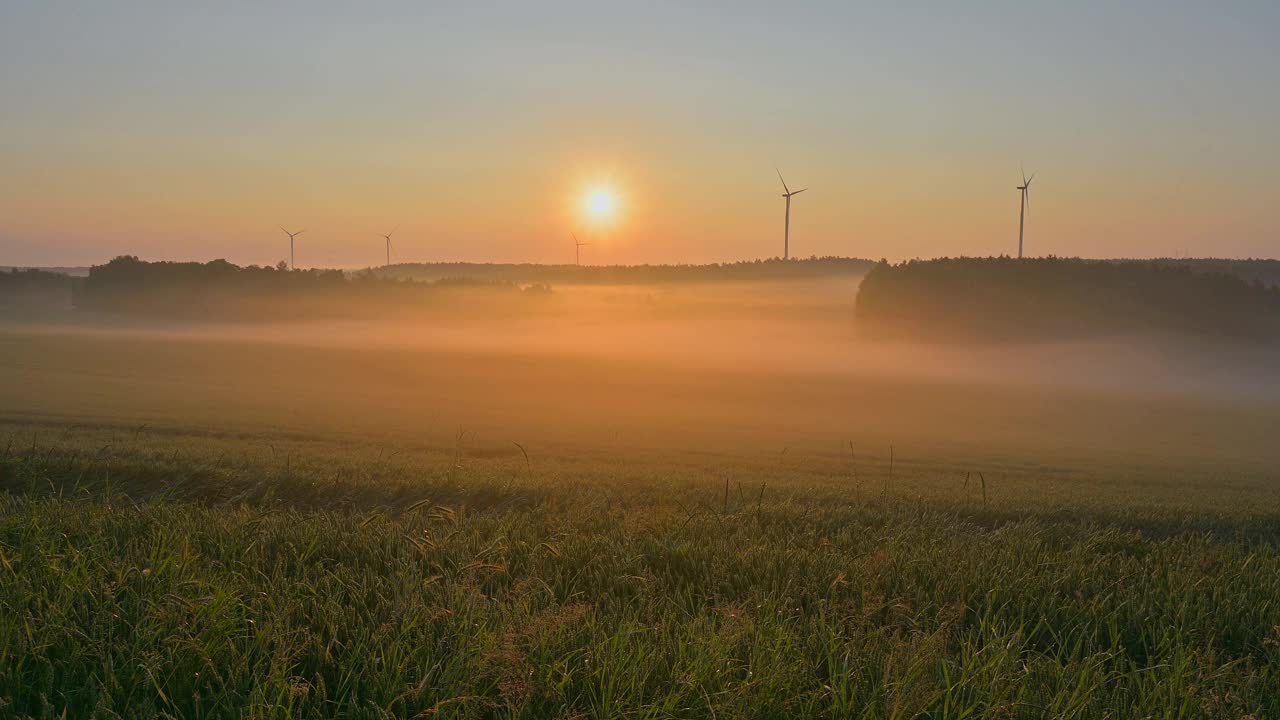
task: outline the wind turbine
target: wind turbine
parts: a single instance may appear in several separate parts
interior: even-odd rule
[[[295,237],[307,231],[305,229],[297,232],[291,232],[287,230],[282,226],[279,228],[290,237],[290,270],[294,270],[294,241]]]
[[[398,225],[391,233],[385,234],[379,234],[379,236],[384,238],[386,242],[386,266],[390,265],[391,238],[398,229]]]
[[[577,238],[575,233],[570,233],[575,243],[575,265],[581,265],[580,258],[580,248],[591,244],[589,243],[580,242]]]
[[[1025,174],[1025,170],[1022,170],[1022,184],[1016,188],[1021,192],[1019,234],[1019,248],[1018,259],[1023,258],[1025,215],[1029,207],[1029,187],[1035,176],[1034,172],[1029,179]]]
[[[784,194],[781,196],[785,198],[786,204],[784,231],[784,260],[789,259],[789,221],[791,200],[792,196],[799,194],[807,190],[807,187],[796,191],[790,191],[781,175],[780,170],[775,168],[784,188]]]

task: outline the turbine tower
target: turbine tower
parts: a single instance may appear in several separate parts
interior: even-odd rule
[[[1025,215],[1029,207],[1029,187],[1035,176],[1034,172],[1029,179],[1025,174],[1023,169],[1022,174],[1023,181],[1021,185],[1016,188],[1021,194],[1020,209],[1019,238],[1018,259],[1023,258]]]
[[[803,192],[808,189],[806,187],[796,191],[790,191],[781,175],[780,170],[775,168],[784,188],[785,207],[784,238],[784,260],[789,259],[789,224],[791,197]]]
[[[307,231],[305,229],[297,232],[291,232],[287,230],[282,226],[279,228],[290,237],[290,270],[294,270],[294,241],[295,237]]]
[[[389,267],[390,263],[391,238],[398,229],[398,226],[387,234],[379,234],[379,236],[384,238],[386,243],[386,261],[385,265]]]
[[[580,242],[577,238],[575,233],[570,233],[575,243],[575,265],[581,265],[580,258],[580,248],[591,244],[589,243]]]

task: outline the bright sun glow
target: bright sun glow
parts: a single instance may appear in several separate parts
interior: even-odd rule
[[[589,191],[585,199],[586,208],[592,219],[600,221],[612,219],[617,204],[616,195],[608,188],[596,188]]]

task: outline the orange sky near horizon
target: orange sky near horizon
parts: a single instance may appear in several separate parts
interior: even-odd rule
[[[785,73],[772,66],[774,11],[763,4],[739,15],[662,5],[648,11],[556,6],[545,19],[510,5],[508,17],[400,6],[365,17],[325,3],[286,38],[304,49],[285,53],[267,30],[288,19],[285,11],[241,8],[223,15],[126,3],[115,18],[33,6],[0,11],[0,87],[6,108],[0,145],[0,265],[83,265],[124,253],[159,259],[271,264],[287,256],[288,239],[277,226],[308,229],[298,240],[298,266],[362,267],[383,262],[382,234],[398,226],[392,261],[573,262],[572,231],[591,244],[582,257],[589,263],[691,263],[780,256],[784,207],[775,165],[793,187],[811,188],[792,202],[792,254],[905,258],[1016,253],[1020,162],[1037,172],[1027,228],[1027,253],[1097,257],[1278,255],[1280,176],[1280,101],[1264,76],[1278,65],[1272,8],[1241,7],[1236,19],[1177,4],[1156,20],[1086,2],[1077,10],[1035,10],[1000,27],[995,7],[960,16],[940,5],[925,22],[903,10],[877,9],[857,18],[839,4],[817,3],[811,17],[777,26],[803,73]],[[612,187],[619,197],[619,218],[610,228],[594,228],[581,217],[583,194],[594,185]],[[344,33],[380,49],[363,55],[330,51]],[[1010,37],[1025,34],[1024,47],[986,49],[982,41]],[[1007,56],[1029,49],[1028,68],[1007,66]],[[194,24],[200,32],[177,41],[173,34]],[[1141,20],[1146,40],[1127,36]],[[61,51],[40,39],[64,38]]]

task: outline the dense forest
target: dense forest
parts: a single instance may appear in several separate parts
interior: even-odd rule
[[[856,315],[860,328],[869,335],[989,339],[1072,337],[1122,332],[1190,333],[1247,338],[1280,338],[1280,261],[1252,260],[1175,259],[1092,261],[1074,259],[948,258],[891,265],[847,258],[815,258],[789,261],[769,260],[708,265],[600,266],[448,263],[401,265],[355,272],[233,265],[221,259],[206,263],[146,262],[127,255],[90,269],[86,278],[38,269],[0,271],[0,315],[36,319],[43,313],[77,310],[113,314],[196,319],[276,319],[355,316],[439,307],[460,290],[484,291],[486,297],[520,297],[550,293],[549,284],[654,284],[687,282],[797,280],[866,275],[858,294]]]
[[[551,292],[550,283],[611,285],[725,281],[799,280],[838,276],[859,277],[874,265],[870,261],[832,257],[790,261],[768,260],[705,265],[598,266],[459,263],[408,264],[353,272],[333,269],[290,270],[282,263],[275,266],[239,266],[221,259],[208,262],[146,262],[134,256],[122,256],[89,269],[84,277],[40,270],[15,270],[0,274],[0,310],[11,309],[9,316],[28,314],[30,308],[65,311],[72,309],[94,313],[184,319],[291,319],[315,317],[343,317],[392,312],[409,313],[442,305],[468,290],[472,300],[481,294],[489,298],[537,296]]]
[[[1122,260],[1116,262],[1144,264],[1154,264],[1170,267],[1186,267],[1197,273],[1204,274],[1223,274],[1236,276],[1250,282],[1271,286],[1280,286],[1280,260],[1268,259],[1177,258],[1158,258],[1150,260]]]
[[[437,263],[400,264],[374,270],[380,276],[420,280],[433,280],[445,277],[467,277],[472,279],[523,283],[619,285],[688,282],[741,281],[803,279],[836,275],[861,275],[875,266],[873,261],[855,258],[833,257],[814,257],[807,259],[785,260],[775,259],[693,265],[552,265],[530,264]]]
[[[856,316],[860,331],[869,336],[948,340],[1028,340],[1085,337],[1112,334],[1185,334],[1254,340],[1280,340],[1280,288],[1229,274],[1199,271],[1185,265],[1050,258],[1021,260],[1004,257],[943,259],[878,265],[865,277],[857,297]]]
[[[19,272],[33,270],[37,270],[54,274],[77,277],[83,277],[87,276],[90,268],[86,266],[4,266],[0,265],[0,272]]]
[[[431,283],[380,277],[368,272],[349,274],[339,270],[288,270],[283,263],[274,267],[238,266],[221,259],[205,263],[144,262],[133,256],[121,256],[104,265],[92,267],[87,277],[75,288],[74,303],[78,310],[179,318],[254,319],[281,319],[307,317],[355,316],[392,309],[411,311],[439,301],[444,290],[479,289],[514,295],[545,294],[551,289],[542,285],[521,286],[511,283],[463,278],[441,278]]]
[[[63,310],[70,309],[75,288],[82,280],[65,274],[43,270],[11,268],[0,272],[0,313],[10,315],[19,312],[26,312],[42,310]]]

